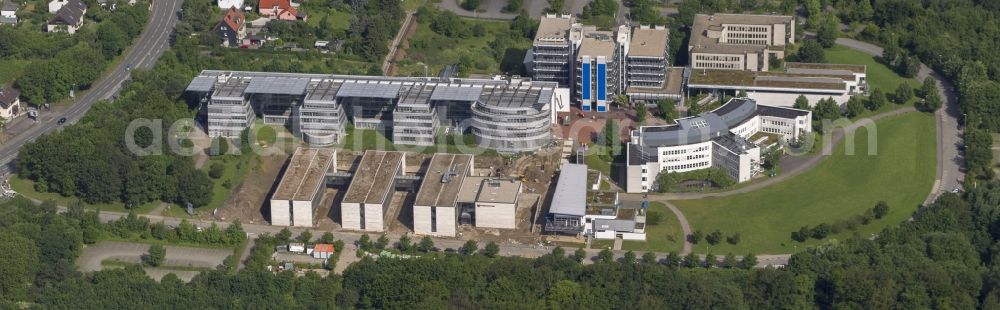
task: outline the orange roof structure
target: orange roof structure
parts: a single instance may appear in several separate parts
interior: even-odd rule
[[[314,247],[314,252],[325,252],[332,253],[336,250],[332,244],[315,244]]]

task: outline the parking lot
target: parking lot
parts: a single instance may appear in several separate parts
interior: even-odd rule
[[[147,275],[157,280],[167,273],[174,273],[183,279],[188,280],[195,275],[197,271],[181,270],[168,270],[173,267],[213,269],[222,264],[225,258],[233,253],[231,249],[221,248],[204,248],[181,246],[165,246],[166,252],[165,260],[160,268],[147,268]],[[101,241],[94,245],[86,246],[77,260],[77,264],[81,271],[87,272],[100,270],[107,267],[101,263],[107,261],[113,261],[125,263],[142,263],[142,257],[148,253],[150,245],[141,243],[110,241]]]

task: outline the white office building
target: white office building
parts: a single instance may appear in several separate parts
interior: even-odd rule
[[[663,172],[684,172],[715,167],[724,169],[737,182],[747,182],[761,172],[761,150],[774,146],[777,141],[794,141],[811,131],[811,111],[782,107],[760,105],[751,98],[734,98],[717,109],[697,116],[679,119],[673,125],[653,126],[644,126],[632,132],[632,141],[626,149],[627,166],[625,183],[627,192],[646,192],[654,189],[657,176]]]

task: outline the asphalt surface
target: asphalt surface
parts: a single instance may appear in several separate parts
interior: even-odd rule
[[[945,106],[935,112],[937,131],[937,168],[934,186],[924,204],[929,204],[941,194],[952,190],[961,188],[965,175],[965,159],[959,151],[963,146],[963,133],[960,121],[962,116],[958,104],[958,99],[953,86],[949,81],[922,63],[921,68],[917,75],[917,80],[922,83],[925,78],[930,77],[936,80],[939,93],[945,98]],[[883,49],[878,46],[868,43],[846,38],[838,38],[836,43],[875,56],[882,56]]]
[[[555,246],[536,244],[524,244],[502,243],[498,245],[500,249],[499,256],[516,256],[530,258],[536,258],[551,253]],[[339,231],[331,231],[335,238],[343,241],[348,247],[341,254],[353,256],[357,248],[356,243],[363,234],[359,232]],[[252,240],[265,233],[274,235],[287,227],[253,224],[241,224]],[[457,251],[467,240],[456,238],[432,238],[436,247],[443,251]],[[789,255],[757,255],[758,262],[757,267],[780,266],[787,264]],[[145,215],[152,222],[161,222],[169,226],[179,226],[182,219],[172,217]],[[118,212],[103,211],[98,215],[101,222],[110,222],[126,216],[128,214]],[[208,227],[215,222],[222,230],[229,226],[230,222],[221,222],[201,220],[189,220],[190,223],[199,227]],[[298,236],[303,231],[310,231],[317,238],[327,231],[312,228],[288,227],[294,236]],[[597,260],[597,256],[601,249],[587,249],[587,258],[582,263],[591,264]],[[627,251],[612,251],[616,259],[622,259]],[[665,259],[669,253],[655,252],[657,259],[661,260]],[[399,235],[386,235],[392,243],[398,242]],[[567,255],[572,255],[575,249],[565,248]],[[60,212],[66,212],[66,206],[58,206]],[[642,251],[635,251],[638,258],[646,252]],[[370,233],[373,239],[381,233]],[[346,265],[337,267],[341,272]],[[486,244],[480,243],[478,247],[483,248]],[[349,258],[346,263],[353,262]],[[247,253],[243,253],[244,260]]]
[[[107,73],[93,84],[91,88],[81,93],[77,93],[77,99],[67,108],[61,109],[57,107],[51,115],[42,110],[41,122],[33,122],[25,117],[18,120],[11,127],[25,127],[20,129],[0,147],[0,173],[8,173],[12,171],[11,164],[16,157],[18,151],[25,143],[32,141],[45,134],[58,129],[63,126],[56,123],[58,119],[65,117],[68,123],[74,123],[80,119],[94,103],[110,98],[121,88],[122,83],[129,79],[129,64],[133,68],[148,69],[152,68],[160,56],[169,46],[171,35],[176,24],[183,0],[156,0],[151,3],[150,19],[142,33],[125,52],[117,65],[111,72]]]

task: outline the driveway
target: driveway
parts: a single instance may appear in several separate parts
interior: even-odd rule
[[[936,80],[939,92],[945,98],[945,105],[936,112],[938,156],[936,176],[934,186],[924,204],[930,204],[938,195],[956,188],[961,188],[965,175],[965,158],[958,152],[962,147],[963,132],[960,123],[962,115],[959,108],[957,95],[953,92],[954,86],[945,78],[922,63],[916,79],[921,83],[926,77],[931,77]],[[838,38],[835,43],[875,56],[882,56],[883,49],[877,45],[846,38]]]

